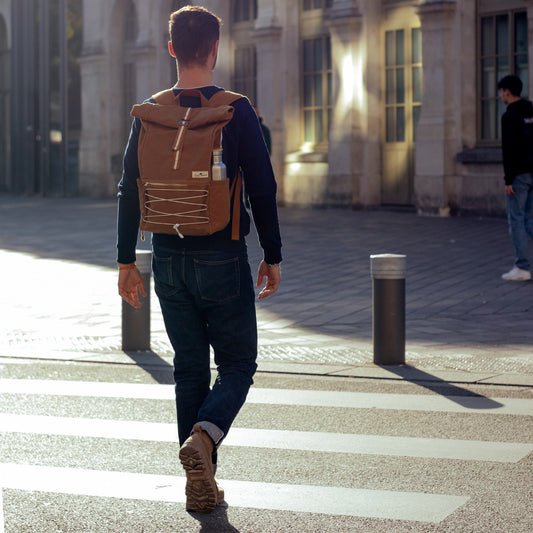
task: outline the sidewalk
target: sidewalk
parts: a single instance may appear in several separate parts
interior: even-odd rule
[[[533,386],[533,282],[519,283],[501,281],[500,275],[512,267],[513,256],[505,219],[481,218],[424,218],[407,212],[287,209],[280,209],[284,254],[282,287],[274,297],[258,303],[260,369],[355,376],[390,377],[392,372],[372,365],[372,292],[369,255],[376,253],[403,253],[407,255],[407,333],[406,362],[415,369],[404,370],[412,375],[471,382],[484,381]],[[3,289],[0,298],[0,356],[131,362],[131,358],[121,351],[121,304],[116,292],[115,249],[116,204],[113,200],[23,198],[0,195],[0,259]],[[152,349],[158,356],[147,356],[170,365],[172,357],[156,298],[152,288]],[[253,230],[248,240],[253,270],[259,262],[260,253]],[[140,243],[140,247],[149,249],[149,243]]]

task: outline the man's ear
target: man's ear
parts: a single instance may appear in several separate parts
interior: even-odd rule
[[[169,41],[168,44],[168,49],[171,56],[175,58],[176,57],[175,53],[173,49],[172,41]]]

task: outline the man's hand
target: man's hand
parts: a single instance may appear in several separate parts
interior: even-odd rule
[[[265,277],[266,277],[266,284],[259,294],[259,299],[263,299],[275,293],[279,287],[281,276],[281,271],[280,266],[268,266],[263,259],[259,266],[256,286],[259,287],[261,286]]]
[[[513,186],[511,185],[506,185],[505,189],[506,191],[506,195],[509,196],[514,196],[515,192],[514,194]]]
[[[119,270],[119,278],[118,283],[119,295],[130,305],[137,309],[141,308],[141,303],[139,297],[139,291],[143,298],[147,296],[144,283],[141,275],[137,267],[129,269]],[[119,264],[119,267],[128,265],[123,265]]]

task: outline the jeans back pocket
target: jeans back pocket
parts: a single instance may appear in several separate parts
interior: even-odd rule
[[[238,257],[234,257],[224,260],[206,260],[194,259],[194,266],[196,279],[200,296],[203,300],[215,302],[223,302],[240,296],[240,270]]]

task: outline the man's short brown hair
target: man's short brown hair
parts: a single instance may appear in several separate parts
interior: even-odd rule
[[[214,45],[219,39],[221,19],[205,8],[200,6],[186,6],[171,14],[169,24],[169,29],[170,37],[176,58],[179,64],[187,67],[195,64],[204,66]]]

